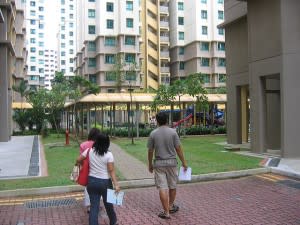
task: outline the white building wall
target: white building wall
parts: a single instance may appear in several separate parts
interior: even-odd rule
[[[45,38],[44,40],[45,32],[45,7],[44,0],[31,0],[26,2],[26,26],[27,30],[26,37],[26,47],[28,51],[27,63],[28,67],[28,72],[27,76],[28,82],[31,88],[42,86],[44,85],[44,50]]]

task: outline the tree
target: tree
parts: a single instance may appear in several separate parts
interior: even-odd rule
[[[24,99],[29,92],[26,82],[23,80],[21,80],[17,85],[13,85],[12,88],[15,92],[19,93],[21,97],[21,108],[19,109],[15,109],[14,112],[13,118],[14,120],[18,125],[21,131],[24,131],[28,122],[28,115],[27,111],[23,108],[23,103]]]
[[[73,111],[76,115],[76,105],[79,100],[84,96],[88,94],[96,94],[100,92],[100,87],[97,85],[89,81],[78,75],[72,77],[67,80],[67,93],[70,99],[73,99],[74,103],[73,107]],[[75,129],[75,136],[76,140],[78,143],[79,144],[78,138],[77,129]],[[75,120],[79,120],[78,119],[75,114]]]
[[[195,73],[190,75],[189,75],[185,81],[187,87],[187,94],[188,94],[193,97],[196,97],[196,105],[199,106],[199,110],[206,109],[208,105],[208,100],[206,95],[207,93],[206,89],[203,86],[204,82],[203,75],[200,73]],[[204,115],[204,122],[205,120],[205,113]]]
[[[31,114],[33,118],[32,118],[36,126],[36,129],[39,135],[46,124],[45,123],[46,117],[45,110],[47,107],[47,103],[45,100],[47,97],[47,90],[45,89],[39,88],[41,89],[30,91],[28,95],[27,100],[32,106]]]

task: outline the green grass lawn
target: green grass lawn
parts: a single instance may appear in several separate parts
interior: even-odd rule
[[[43,187],[58,186],[71,185],[76,184],[69,179],[69,178],[76,159],[79,154],[79,147],[76,141],[71,139],[69,147],[64,145],[65,141],[65,136],[63,135],[52,134],[47,137],[43,139],[45,154],[46,159],[48,167],[48,177],[40,177],[20,179],[0,180],[0,190],[10,190],[24,188],[34,188]],[[118,170],[116,172],[117,176],[120,180],[124,179]]]
[[[188,164],[192,167],[193,174],[200,174],[218,172],[255,168],[259,167],[259,163],[260,159],[252,157],[243,156],[229,152],[221,152],[224,150],[223,146],[214,144],[218,142],[224,142],[226,138],[225,136],[219,136],[214,136],[185,137],[181,139]],[[24,188],[33,188],[55,186],[71,185],[74,184],[69,178],[72,169],[75,161],[79,153],[79,147],[76,141],[70,140],[70,146],[64,146],[65,136],[63,135],[52,134],[43,140],[45,154],[48,167],[48,177],[41,177],[20,179],[0,180],[0,190],[10,190]],[[134,145],[131,145],[131,140],[126,138],[113,138],[111,141],[121,146],[126,151],[146,164],[147,162],[147,151],[146,146],[147,138],[143,138],[136,140]],[[124,178],[120,172],[116,170],[119,180],[124,180]]]
[[[244,156],[231,152],[224,152],[224,147],[215,143],[226,141],[226,136],[213,135],[211,136],[193,136],[185,137],[181,138],[182,144],[184,151],[185,157],[188,163],[188,165],[192,167],[192,174],[202,174],[218,172],[232,171],[255,168],[259,167],[260,158]],[[130,154],[146,164],[147,162],[147,151],[146,147],[147,139],[143,138],[144,139],[135,140],[135,144],[131,145],[130,139],[117,139],[113,141],[119,145]]]

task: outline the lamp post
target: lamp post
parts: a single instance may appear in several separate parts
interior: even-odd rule
[[[129,82],[129,90],[128,88],[130,95],[130,104],[131,120],[131,144],[134,144],[133,131],[133,117],[132,102],[132,94],[133,88],[131,83],[131,79]]]

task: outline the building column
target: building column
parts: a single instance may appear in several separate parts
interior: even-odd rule
[[[1,82],[0,95],[0,122],[1,126],[0,133],[0,142],[6,142],[10,140],[11,129],[11,125],[10,125],[12,118],[10,94],[11,91],[9,85],[9,62],[8,58],[9,52],[7,46],[3,44],[0,44],[0,78]]]

